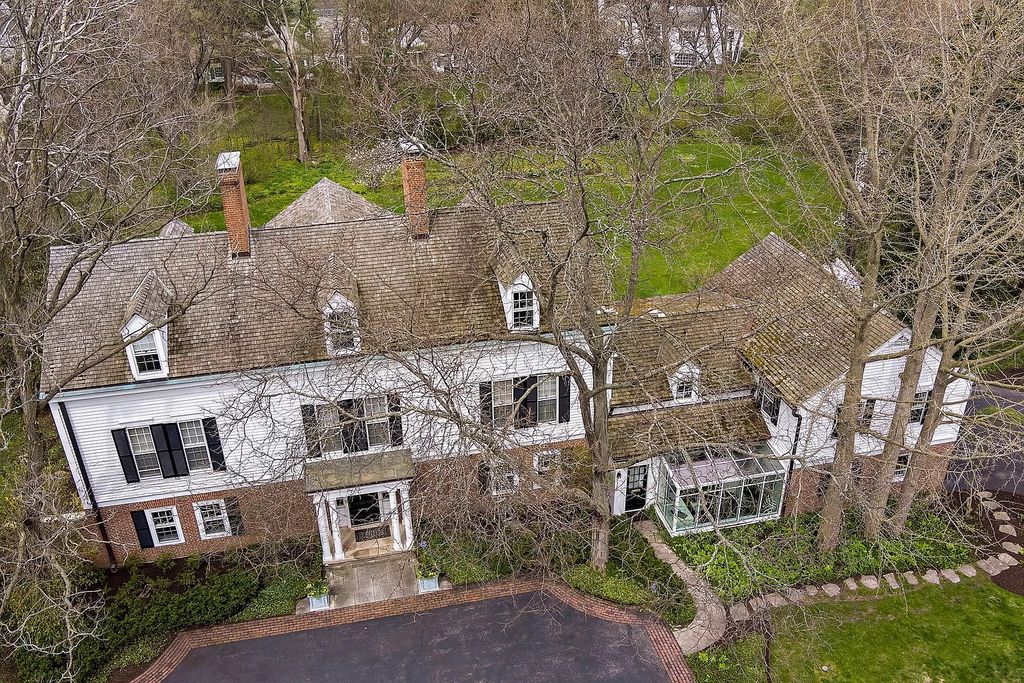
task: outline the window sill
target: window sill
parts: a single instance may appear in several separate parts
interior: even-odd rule
[[[203,532],[199,532],[200,540],[213,540],[232,536],[231,532],[227,532],[212,534],[204,534]]]
[[[154,547],[164,547],[178,545],[186,543],[185,542],[184,538],[176,541],[170,542],[162,542],[164,543],[154,541]]]

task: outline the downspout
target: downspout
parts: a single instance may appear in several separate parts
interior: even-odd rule
[[[796,407],[791,409],[792,414],[796,419],[796,427],[790,454],[790,459],[787,471],[786,486],[788,491],[789,482],[791,479],[795,461],[795,457],[800,436],[802,424],[802,416],[798,411]]]
[[[110,567],[115,568],[117,564],[102,513],[97,503],[92,485],[88,475],[80,449],[65,403],[58,402],[62,420],[68,435],[89,501],[92,514],[96,519],[102,543],[106,553]]]

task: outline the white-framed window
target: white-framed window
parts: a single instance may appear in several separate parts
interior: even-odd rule
[[[328,353],[333,356],[343,356],[356,353],[360,350],[360,338],[358,332],[358,317],[356,307],[345,297],[340,292],[335,292],[329,299],[323,311],[325,343]]]
[[[537,327],[536,318],[536,305],[535,296],[533,290],[522,286],[518,286],[512,291],[511,322],[512,329],[532,329]]]
[[[202,420],[189,420],[178,423],[179,430],[188,466],[190,472],[198,470],[213,470]]]
[[[558,416],[558,392],[559,388],[557,375],[542,376],[538,378],[536,386],[537,390],[537,423],[553,423],[557,422]]]
[[[896,468],[894,473],[893,482],[896,483],[904,481],[908,470],[911,458],[911,452],[901,452],[897,457]]]
[[[129,428],[126,431],[139,478],[142,479],[162,477],[162,471],[150,428],[148,426]]]
[[[916,393],[914,399],[910,414],[910,424],[923,424],[927,415],[928,410],[933,394],[933,390],[927,390],[925,391]]]
[[[136,370],[138,375],[163,373],[163,367],[161,359],[155,331],[131,344],[131,352],[133,357]]]
[[[685,364],[674,373],[670,379],[670,384],[673,398],[678,401],[693,402],[697,401],[699,397],[699,370],[695,367],[689,364]]]
[[[514,391],[514,380],[508,379],[506,380],[499,380],[491,382],[492,388],[492,419],[495,424],[504,424],[512,418],[515,410]]]
[[[195,502],[193,506],[200,538],[204,540],[223,537],[232,535],[231,525],[224,499]]]
[[[154,546],[162,546],[179,544],[184,542],[184,537],[181,528],[176,508],[172,506],[163,508],[149,509],[145,510]]]
[[[519,482],[519,478],[509,463],[501,460],[494,460],[484,465],[485,470],[487,490],[492,496],[499,496],[511,493],[518,487]]]
[[[760,400],[760,408],[762,412],[768,419],[772,425],[778,425],[781,405],[781,400],[778,394],[767,388],[762,388]]]
[[[363,405],[365,418],[364,422],[367,435],[367,442],[370,448],[390,445],[390,428],[388,414],[388,404],[386,396],[372,396],[364,399]]]
[[[877,399],[870,398],[860,400],[858,407],[858,411],[857,420],[859,425],[862,429],[869,430],[871,426],[876,406]]]
[[[533,454],[533,465],[535,472],[539,475],[544,475],[552,473],[557,469],[561,456],[561,452],[557,450],[552,450],[548,451],[540,451]]]

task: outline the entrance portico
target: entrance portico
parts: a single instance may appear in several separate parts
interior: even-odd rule
[[[412,469],[411,453],[407,450],[344,457],[306,464],[306,490],[310,493],[315,510],[324,563],[370,558],[389,553],[410,550],[413,544],[413,531],[410,492]]]

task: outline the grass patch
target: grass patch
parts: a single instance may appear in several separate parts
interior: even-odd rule
[[[877,681],[964,681],[1021,681],[1024,670],[1024,648],[1020,648],[1020,635],[1024,630],[1024,598],[1001,589],[984,576],[954,585],[930,586],[869,601],[828,602],[797,609],[787,609],[774,613],[776,635],[771,648],[772,680],[797,682],[840,681],[851,683],[873,683]]]
[[[712,647],[704,651],[688,656],[687,661],[698,683],[768,683],[768,678],[765,662],[765,653],[766,643],[764,637],[759,634],[752,634],[727,645]]]
[[[743,600],[755,595],[789,586],[835,581],[851,576],[928,568],[955,567],[973,560],[972,530],[928,508],[919,507],[911,514],[904,537],[869,543],[857,537],[859,523],[856,515],[849,515],[845,521],[843,540],[834,552],[819,554],[816,545],[819,518],[816,513],[803,514],[794,520],[785,519],[723,530],[722,534],[735,548],[728,546],[713,532],[666,539],[682,561],[704,573],[712,587],[728,602]]]

